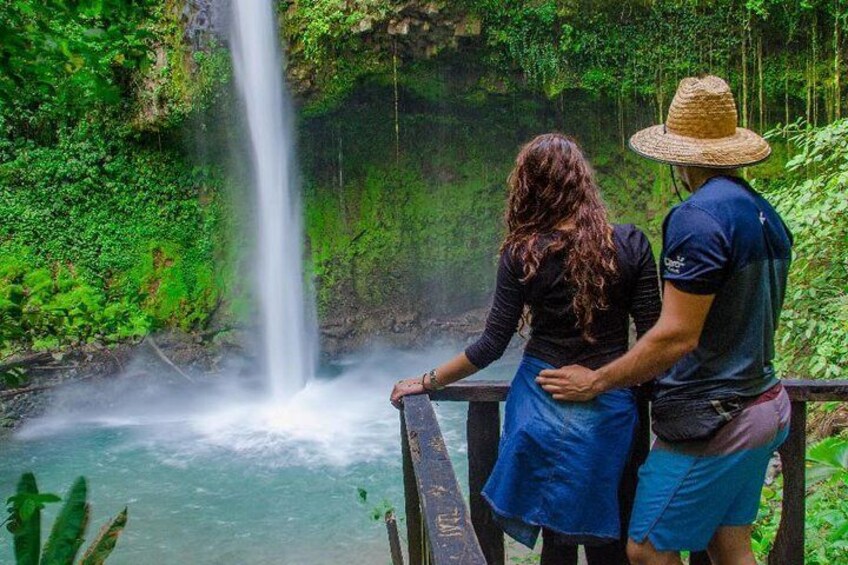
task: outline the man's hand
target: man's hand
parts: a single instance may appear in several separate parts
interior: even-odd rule
[[[582,402],[590,401],[603,392],[597,372],[578,365],[573,365],[555,369],[544,369],[536,379],[544,390],[552,395],[554,400]]]

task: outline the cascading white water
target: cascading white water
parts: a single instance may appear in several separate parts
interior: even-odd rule
[[[232,0],[231,49],[236,81],[245,110],[253,161],[253,171],[257,200],[258,233],[257,272],[265,370],[274,400],[283,402],[300,390],[314,371],[317,331],[307,314],[303,277],[301,213],[293,145],[292,107],[282,77],[283,61],[276,29],[277,21],[272,0]]]

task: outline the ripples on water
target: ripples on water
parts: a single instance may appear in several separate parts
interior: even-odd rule
[[[158,563],[385,563],[388,555],[383,525],[369,520],[370,509],[386,501],[402,510],[402,491],[397,412],[387,402],[392,383],[399,378],[421,373],[457,350],[448,348],[420,353],[389,351],[350,357],[312,381],[286,405],[275,405],[235,378],[222,378],[201,391],[135,378],[80,384],[63,388],[44,417],[31,422],[0,446],[0,497],[11,492],[21,471],[34,470],[44,491],[64,492],[78,474],[89,477],[94,519],[90,532],[129,503],[130,523],[111,561],[112,565]],[[438,410],[448,445],[455,455],[464,452],[464,406],[445,403]],[[8,544],[0,544],[0,563],[10,559]],[[358,499],[357,488],[368,490],[369,500],[363,505]],[[461,478],[464,473],[464,457],[453,457]]]

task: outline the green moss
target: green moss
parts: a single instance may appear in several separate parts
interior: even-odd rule
[[[312,271],[316,277],[319,311],[328,316],[362,308],[372,310],[391,306],[438,314],[484,305],[492,286],[496,256],[503,233],[502,217],[506,196],[506,179],[520,145],[534,135],[553,129],[554,124],[582,139],[590,159],[597,168],[602,191],[616,221],[633,222],[648,229],[655,241],[668,193],[667,183],[657,195],[649,190],[657,172],[653,165],[621,147],[614,119],[595,100],[573,97],[566,112],[584,116],[581,122],[568,125],[558,103],[535,97],[507,97],[491,95],[468,104],[460,94],[448,95],[449,105],[416,95],[420,91],[402,89],[403,111],[400,116],[400,156],[395,154],[394,123],[391,118],[392,86],[372,87],[345,102],[345,107],[323,118],[306,120],[301,124],[306,182],[306,227]],[[339,186],[339,162],[344,186]]]
[[[19,325],[7,316],[3,321],[22,343],[42,347],[58,343],[119,338],[143,333],[153,327],[170,325],[189,329],[203,326],[221,297],[216,281],[216,249],[220,244],[217,233],[220,217],[220,177],[211,169],[195,166],[167,147],[150,148],[137,140],[106,135],[99,128],[82,126],[60,133],[58,145],[44,147],[22,142],[13,145],[12,159],[0,166],[0,214],[6,219],[0,227],[4,266],[3,283],[7,299],[21,287],[24,299],[16,304],[27,314]]]
[[[232,78],[232,72],[229,52],[211,35],[205,38],[201,47],[189,44],[185,38],[185,30],[181,15],[184,8],[183,3],[166,2],[157,5],[149,24],[150,33],[156,38],[156,44],[149,54],[149,64],[137,80],[144,86],[136,91],[133,125],[139,130],[165,130],[182,125],[186,119],[208,108]]]

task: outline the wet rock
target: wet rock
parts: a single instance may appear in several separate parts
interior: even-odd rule
[[[207,48],[211,37],[224,38],[225,32],[227,3],[213,0],[183,0],[180,18],[183,25],[185,40],[198,50]]]
[[[352,319],[348,318],[346,322],[344,323],[337,322],[322,326],[320,332],[322,337],[334,339],[344,339],[350,336],[355,330],[352,323]]]
[[[441,7],[438,3],[434,2],[428,2],[424,7],[424,12],[430,16],[434,16],[440,12]]]
[[[216,333],[212,338],[213,345],[221,349],[228,350],[248,350],[254,340],[253,333],[243,329],[231,329]]]
[[[374,26],[374,22],[370,17],[366,17],[361,20],[354,26],[353,31],[355,33],[364,33],[368,32],[372,30]]]
[[[484,308],[468,311],[456,316],[434,317],[423,317],[421,312],[404,309],[398,310],[389,308],[324,320],[321,327],[321,347],[324,358],[332,358],[377,344],[406,348],[416,347],[445,340],[462,343],[472,340],[482,332],[488,310]]]
[[[392,329],[393,333],[402,333],[412,331],[414,331],[416,327],[419,327],[420,314],[417,312],[408,312],[396,316],[393,322]]]
[[[392,36],[396,35],[400,35],[405,36],[409,34],[411,24],[411,20],[407,18],[399,21],[390,21],[387,29],[387,33]]]
[[[454,34],[457,37],[475,37],[481,34],[482,23],[479,17],[467,15],[457,23]]]
[[[18,427],[25,419],[40,415],[62,395],[54,395],[67,384],[83,381],[102,381],[106,383],[119,377],[153,383],[162,381],[188,387],[203,386],[204,380],[226,375],[230,378],[254,375],[257,343],[255,329],[238,328],[201,334],[193,334],[177,331],[164,332],[137,342],[114,345],[92,344],[68,349],[45,356],[44,363],[28,368],[26,382],[8,388],[34,388],[19,394],[0,398],[0,429]],[[424,316],[420,311],[397,308],[385,308],[368,312],[346,313],[335,318],[323,320],[320,329],[322,354],[325,358],[333,358],[377,344],[402,348],[412,348],[443,341],[466,343],[476,338],[484,328],[487,308],[472,310],[454,316]],[[101,399],[91,398],[93,404]],[[175,370],[168,361],[180,369]]]

